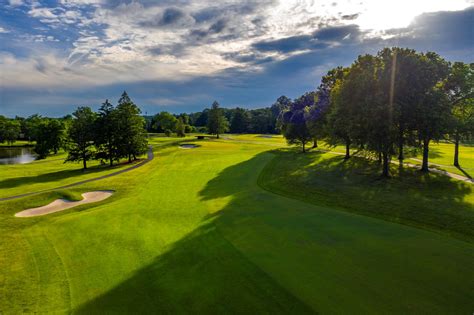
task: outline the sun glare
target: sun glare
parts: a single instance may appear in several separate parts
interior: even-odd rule
[[[448,11],[462,10],[468,7],[469,3],[463,0],[429,0],[425,1],[411,0],[385,1],[375,0],[370,0],[362,3],[360,9],[361,9],[359,17],[356,22],[363,29],[384,30],[394,28],[399,28],[408,26],[416,16],[425,12]]]

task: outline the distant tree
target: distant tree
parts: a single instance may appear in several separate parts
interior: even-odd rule
[[[175,130],[177,122],[178,121],[176,117],[168,112],[164,111],[163,111],[153,117],[153,125],[155,129],[159,132],[164,132],[168,137]]]
[[[253,133],[263,134],[270,133],[274,133],[276,128],[276,122],[272,112],[271,108],[263,108],[261,109],[254,109],[249,111],[250,117],[250,132]]]
[[[290,109],[283,113],[282,118],[281,130],[283,135],[287,140],[288,144],[295,145],[302,145],[302,153],[306,152],[306,144],[312,140],[312,136],[307,126],[305,116],[308,109],[309,111],[309,107],[305,108],[299,108],[292,106]]]
[[[248,111],[242,108],[237,107],[235,110],[231,120],[230,128],[230,132],[239,134],[248,132],[249,129],[250,119]]]
[[[120,133],[119,135],[120,128],[118,121],[117,112],[113,105],[107,100],[99,108],[95,131],[95,140],[94,142],[97,150],[96,157],[98,159],[109,161],[109,165],[112,166],[114,162],[119,159],[118,147],[120,146]]]
[[[15,120],[9,119],[3,116],[0,116],[0,143],[6,142],[11,145],[12,144],[19,138],[21,130],[21,124],[19,121]]]
[[[70,127],[68,131],[69,141],[67,162],[82,162],[84,171],[87,167],[87,162],[93,158],[94,133],[96,114],[88,107],[79,107],[73,114],[73,119]]]
[[[225,117],[223,111],[220,107],[218,102],[214,101],[209,111],[207,124],[208,130],[210,134],[216,134],[217,138],[219,138],[219,135],[229,130],[229,125],[228,121]]]
[[[39,127],[36,133],[36,144],[35,142],[34,150],[37,155],[37,159],[42,159],[46,158],[51,151],[51,149],[49,141],[49,131],[48,129],[49,121],[45,119],[39,123]]]
[[[275,130],[277,133],[281,133],[282,131],[283,114],[289,110],[292,103],[291,99],[283,95],[279,97],[275,103],[271,106],[272,115],[275,120]]]
[[[65,126],[62,120],[58,119],[42,119],[39,123],[38,128],[36,132],[36,142],[34,150],[38,155],[38,159],[43,159],[47,157],[47,155],[51,153],[57,154],[59,150],[65,143]]]
[[[185,113],[182,113],[178,115],[177,118],[181,118],[183,122],[184,125],[189,125],[190,123],[190,117],[189,115]]]
[[[40,123],[44,118],[41,116],[37,114],[28,117],[23,121],[22,126],[22,133],[24,134],[24,138],[31,142],[36,140],[36,134],[37,134]]]
[[[206,108],[201,112],[196,113],[194,116],[196,117],[194,122],[193,123],[194,126],[199,127],[207,127],[209,111],[210,110]]]
[[[186,126],[184,122],[182,116],[178,117],[177,122],[175,128],[176,135],[179,137],[185,137],[185,126]]]
[[[135,105],[126,92],[123,92],[116,108],[116,117],[119,128],[118,129],[118,137],[120,146],[118,148],[118,154],[122,157],[127,157],[130,163],[132,159],[136,160],[139,155],[146,153],[147,149],[147,143],[145,125],[145,120],[140,114],[141,112],[139,108]]]
[[[453,164],[459,167],[459,147],[460,141],[467,139],[474,133],[474,63],[468,64],[470,65],[460,62],[455,62],[450,68],[450,72],[443,85],[445,91],[447,95],[448,101],[451,107],[451,112],[452,116],[450,128],[450,137],[454,143],[455,147]]]

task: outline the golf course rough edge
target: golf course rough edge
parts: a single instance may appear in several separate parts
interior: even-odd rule
[[[65,199],[57,199],[47,205],[39,207],[29,209],[16,213],[14,217],[28,217],[39,216],[57,212],[72,208],[80,205],[97,202],[104,200],[110,197],[115,192],[110,190],[103,190],[99,191],[95,191],[87,192],[82,194],[83,199],[79,201],[72,201]]]

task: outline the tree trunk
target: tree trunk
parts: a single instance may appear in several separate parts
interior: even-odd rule
[[[389,170],[389,157],[388,152],[384,151],[383,153],[382,151],[382,158],[383,162],[382,169],[382,176],[385,177],[390,177]]]
[[[86,157],[87,156],[83,155],[83,170],[86,170],[87,168],[87,164]]]
[[[216,138],[219,139],[219,133],[217,131]]]
[[[459,167],[459,137],[456,133],[455,139],[455,143],[454,160],[454,166]]]
[[[350,141],[346,141],[345,147],[346,149],[345,155],[344,159],[349,159],[350,157]]]
[[[401,165],[403,163],[404,157],[404,151],[403,153],[404,144],[403,129],[401,126],[399,129],[399,144],[398,142],[399,149],[398,147],[399,152],[398,159]]]
[[[317,148],[318,147],[317,140],[315,137],[313,140],[313,144],[312,148]]]
[[[424,139],[423,142],[423,158],[421,171],[425,172],[429,172],[428,163],[429,145],[430,140],[428,139]]]
[[[305,153],[306,152],[305,147],[305,142],[303,142],[302,145],[302,152]]]
[[[110,166],[113,166],[113,157],[111,145],[111,141],[109,141],[108,149],[109,161]]]
[[[128,154],[128,162],[131,163],[132,162],[131,155],[132,154]]]
[[[378,154],[378,163],[382,163],[382,154],[380,151]]]

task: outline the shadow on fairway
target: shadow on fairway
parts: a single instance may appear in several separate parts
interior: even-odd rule
[[[359,185],[360,199],[370,207],[376,206],[372,202],[392,202],[385,199],[389,193],[404,194],[398,198],[406,200],[407,213],[436,208],[439,201],[450,202],[460,211],[469,210],[469,205],[463,202],[463,196],[470,191],[467,186],[437,175],[421,176],[413,175],[413,185],[427,184],[428,188],[400,190],[396,183],[405,179],[382,180],[372,173],[377,166],[359,159],[344,161],[339,157],[322,159],[322,153],[299,154],[281,149],[274,160],[270,153],[264,153],[225,169],[199,192],[202,201],[207,201],[231,196],[231,201],[219,211],[207,217],[200,227],[177,242],[147,266],[135,272],[131,277],[114,288],[74,310],[79,313],[182,313],[295,314],[314,313],[315,306],[310,307],[294,294],[295,290],[307,298],[312,296],[322,303],[345,304],[347,310],[375,292],[389,296],[395,294],[390,301],[373,301],[374,305],[386,305],[385,311],[423,311],[426,303],[435,301],[424,280],[430,279],[431,265],[424,270],[420,287],[411,288],[417,281],[420,262],[412,259],[419,249],[406,249],[408,240],[420,241],[420,250],[434,251],[437,256],[429,257],[433,264],[444,265],[456,258],[437,254],[436,247],[431,248],[432,234],[390,224],[387,231],[384,224],[378,227],[379,221],[338,211],[315,208],[271,194],[257,187],[256,181],[266,189],[284,195],[290,192],[275,188],[283,183],[296,185],[301,179],[309,185],[324,185],[324,192],[328,200],[337,196],[341,201],[337,205],[345,204],[340,191],[349,185]],[[455,292],[459,287],[457,279],[440,292],[435,292],[444,299],[433,307],[455,307],[466,308],[466,297]],[[287,279],[292,279],[295,272],[297,286],[291,290],[273,277],[271,273],[249,259],[249,252],[261,262],[271,262],[273,272],[287,274]],[[458,272],[460,278],[468,267],[464,265],[462,256],[455,270],[445,267],[447,278]],[[429,189],[442,185],[444,195],[437,200],[430,200]],[[301,194],[293,197],[305,200],[312,191],[301,189]],[[354,250],[351,238],[362,238],[361,245]],[[311,255],[311,262],[297,257],[301,255]],[[447,222],[446,228],[457,229],[458,225]],[[288,201],[288,209],[274,206]],[[339,269],[345,272],[361,271],[361,274],[339,273]],[[448,249],[443,238],[440,251]],[[409,290],[396,286],[393,282],[404,284]],[[375,241],[364,240],[367,235],[374,237]],[[336,255],[336,262],[325,260]],[[432,281],[436,281],[439,271],[433,271],[436,276]],[[403,247],[393,249],[394,243]],[[285,169],[277,171],[283,165],[288,165]],[[460,287],[465,289],[468,279]],[[338,294],[348,299],[338,299]],[[404,301],[407,305],[400,305],[399,301]],[[313,272],[305,278],[307,271]],[[292,209],[296,205],[302,209]],[[317,280],[322,275],[324,281]]]
[[[470,179],[472,179],[472,176],[465,170],[460,166],[457,166],[456,168],[461,171],[464,175],[465,176]]]
[[[466,196],[472,192],[473,185],[453,179],[441,174],[420,172],[416,169],[391,165],[391,178],[385,179],[380,176],[381,166],[378,162],[356,157],[345,160],[340,156],[334,156],[320,160],[322,152],[295,155],[292,151],[282,150],[278,154],[278,158],[273,160],[264,170],[261,177],[261,185],[268,190],[320,205],[326,205],[348,211],[384,219],[390,221],[447,233],[465,240],[474,241],[474,213],[471,205],[464,200]]]
[[[89,167],[85,172],[80,168],[72,170],[64,170],[55,172],[47,173],[35,176],[29,176],[19,177],[2,180],[0,182],[0,189],[5,188],[10,188],[37,183],[44,183],[63,180],[64,179],[79,176],[86,174],[90,174],[99,173],[103,171],[108,170],[115,169],[121,166],[114,165],[112,168],[106,165],[99,165],[97,166]]]

